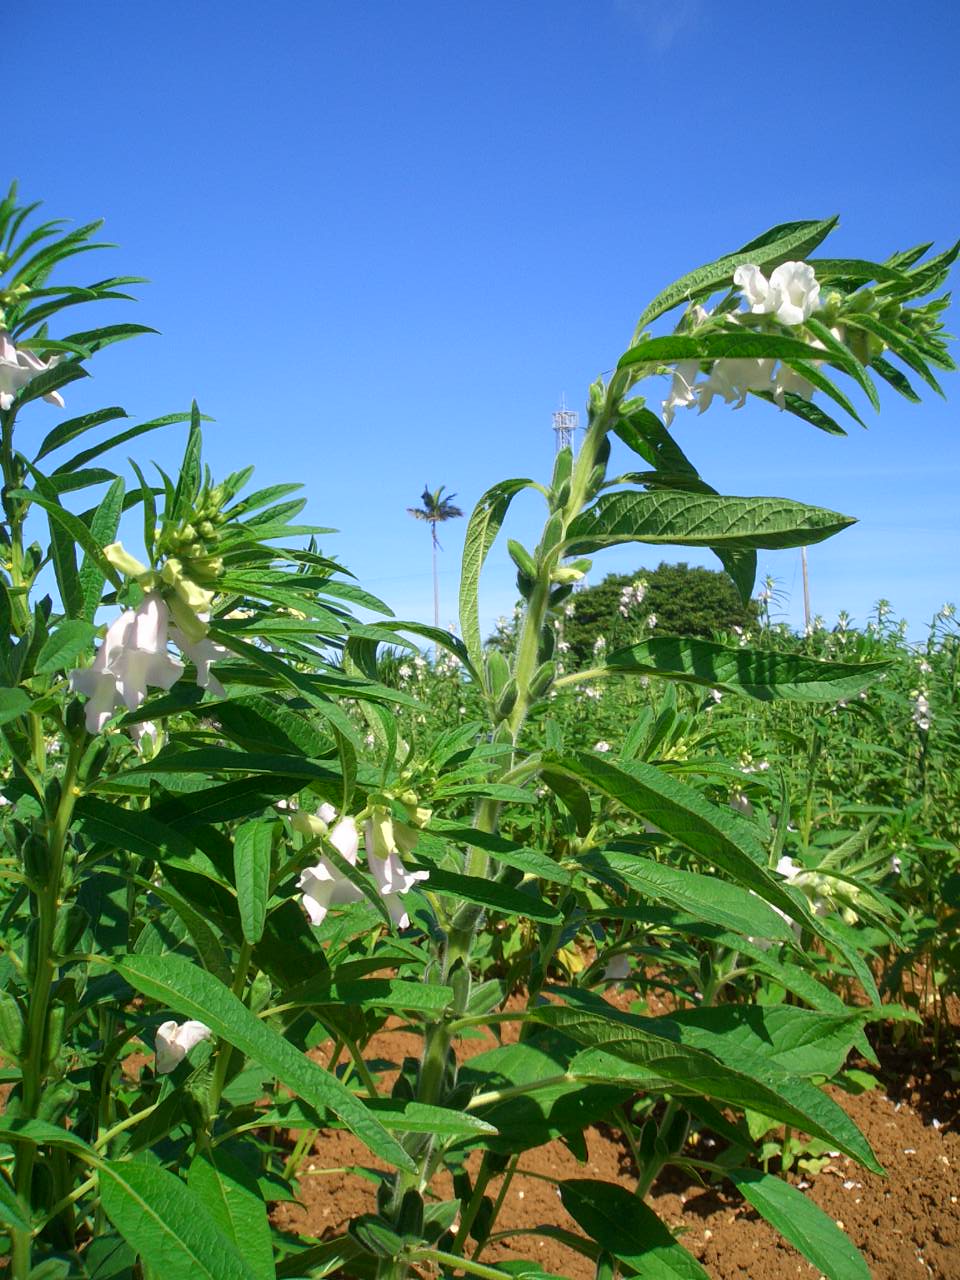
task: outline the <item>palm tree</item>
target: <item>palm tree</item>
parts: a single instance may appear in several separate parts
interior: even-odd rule
[[[443,497],[445,486],[441,486],[432,493],[426,485],[421,497],[422,507],[407,508],[408,513],[417,519],[428,522],[431,527],[434,606],[434,625],[439,627],[439,591],[437,557],[437,549],[441,549],[437,535],[437,525],[451,519],[462,517],[464,512],[451,501],[457,494],[452,494],[448,497]]]

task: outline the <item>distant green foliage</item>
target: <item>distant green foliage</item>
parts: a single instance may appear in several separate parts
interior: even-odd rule
[[[747,630],[758,625],[758,611],[755,602],[744,605],[726,573],[700,567],[662,562],[655,570],[639,570],[632,575],[612,574],[595,586],[589,587],[570,598],[574,611],[564,624],[564,641],[570,645],[569,655],[579,664],[590,660],[598,636],[604,636],[607,651],[633,643],[650,634],[649,617],[655,616],[655,633],[708,637],[738,627]],[[642,600],[638,601],[631,589],[639,582],[645,583]]]

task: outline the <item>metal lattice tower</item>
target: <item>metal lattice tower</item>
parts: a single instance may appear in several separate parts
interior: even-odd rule
[[[567,409],[565,401],[565,396],[561,396],[561,407],[553,413],[552,418],[555,435],[555,452],[559,453],[562,449],[569,447],[575,450],[575,433],[579,426],[579,414],[575,411]]]

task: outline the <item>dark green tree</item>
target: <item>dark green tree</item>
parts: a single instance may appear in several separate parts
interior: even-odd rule
[[[563,640],[570,645],[570,656],[580,664],[589,660],[598,637],[603,636],[608,651],[634,643],[650,633],[710,637],[718,632],[757,626],[758,608],[752,600],[745,606],[728,576],[720,571],[663,562],[654,570],[638,569],[635,573],[608,575],[603,581],[571,596],[573,611],[564,621]],[[652,616],[656,619],[652,629],[648,622]]]

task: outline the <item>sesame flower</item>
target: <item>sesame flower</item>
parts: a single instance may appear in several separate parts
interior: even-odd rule
[[[9,410],[12,406],[17,393],[39,374],[53,368],[62,358],[56,354],[44,362],[27,349],[15,347],[7,331],[0,330],[0,410]],[[43,400],[63,408],[65,402],[56,390],[43,395]]]
[[[212,1037],[212,1030],[205,1024],[196,1020],[189,1020],[179,1025],[175,1020],[168,1020],[157,1028],[155,1039],[156,1065],[156,1074],[166,1074],[174,1070],[194,1046],[201,1041]]]

